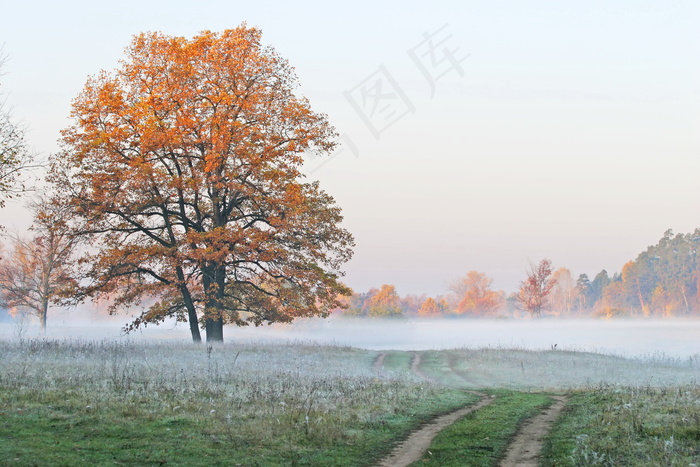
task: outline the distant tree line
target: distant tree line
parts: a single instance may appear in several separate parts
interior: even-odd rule
[[[700,297],[698,293],[700,281],[700,269],[698,261],[698,246],[700,246],[700,228],[689,234],[675,234],[670,230],[666,231],[657,244],[649,247],[634,260],[625,264],[621,272],[610,277],[602,270],[589,285],[584,277],[580,277],[577,285],[579,292],[587,301],[586,308],[596,315],[603,317],[628,316],[687,316],[695,314],[700,307]]]
[[[564,267],[553,270],[551,261],[547,259],[531,265],[517,291],[510,294],[492,288],[493,280],[482,272],[471,271],[450,285],[448,293],[436,297],[409,295],[402,297],[398,295],[394,286],[386,284],[363,293],[354,293],[347,301],[345,310],[339,310],[343,315],[376,318],[483,317],[487,318],[532,316],[589,317],[603,318],[624,317],[664,317],[697,315],[700,308],[700,265],[698,255],[700,243],[700,229],[696,229],[692,234],[675,234],[669,229],[656,245],[650,246],[635,259],[625,264],[620,273],[610,274],[604,269],[591,278],[583,272],[575,281],[571,271]]]

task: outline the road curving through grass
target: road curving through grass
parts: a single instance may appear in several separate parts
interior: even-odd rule
[[[449,467],[482,466],[495,466],[503,458],[510,443],[524,423],[554,402],[548,395],[498,390],[491,392],[492,403],[465,416],[440,432],[420,459],[411,465]]]
[[[422,459],[425,453],[431,445],[434,438],[444,429],[463,417],[480,409],[481,409],[494,401],[484,394],[478,402],[472,405],[464,407],[448,414],[439,417],[423,426],[418,430],[413,432],[409,437],[395,448],[392,453],[379,463],[379,467],[403,467],[408,466]]]
[[[540,463],[541,455],[545,438],[549,435],[553,425],[561,415],[566,405],[567,397],[562,395],[552,396],[555,402],[545,409],[539,414],[528,420],[521,428],[514,439],[511,442],[506,452],[505,457],[500,463],[500,467],[537,467]]]
[[[512,392],[492,393],[490,397],[481,392],[467,391],[482,398],[477,404],[463,408],[423,426],[398,445],[391,454],[380,463],[380,467],[400,467],[416,464],[430,464],[443,466],[492,465],[500,461],[501,467],[536,466],[542,449],[543,440],[562,411],[566,401],[566,397]],[[470,385],[464,375],[454,371],[454,355],[426,351],[428,370],[442,380],[453,384]],[[423,369],[423,352],[413,352],[410,363],[411,373],[432,383],[438,383],[435,377],[428,376]],[[386,354],[382,354],[377,361],[382,361]]]

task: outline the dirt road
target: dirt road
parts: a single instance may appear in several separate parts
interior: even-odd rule
[[[504,459],[500,464],[501,467],[536,467],[541,453],[544,438],[566,405],[566,396],[552,396],[556,401],[539,415],[532,418],[525,423],[509,446]],[[439,432],[466,415],[487,406],[494,400],[485,394],[474,391],[470,392],[481,397],[480,401],[475,404],[462,408],[437,418],[414,432],[394,449],[391,454],[379,463],[379,467],[402,467],[407,466],[424,458],[428,449],[434,438]],[[411,365],[411,370],[415,375],[432,382],[436,382],[423,373],[420,367],[421,359],[420,353],[414,353]],[[386,354],[380,354],[374,363],[374,371],[380,371]]]
[[[556,402],[546,409],[539,415],[529,420],[521,429],[509,446],[505,458],[500,464],[501,467],[537,467],[543,445],[543,441],[545,437],[551,429],[553,424],[560,415],[566,404],[566,398],[563,396],[553,396]]]
[[[436,435],[442,430],[466,415],[475,411],[491,403],[493,399],[484,394],[476,392],[468,391],[481,397],[480,401],[472,405],[461,408],[445,415],[439,417],[414,432],[404,441],[397,446],[388,457],[387,457],[378,465],[381,467],[402,467],[407,466],[422,459]],[[423,373],[420,368],[421,358],[420,353],[415,353],[411,363],[411,371],[418,376],[428,381],[435,382],[434,380]],[[377,363],[383,361],[384,353],[375,362],[375,372],[377,369]]]
[[[387,458],[386,458],[378,465],[381,467],[402,467],[407,466],[422,459],[426,453],[435,436],[442,430],[466,415],[479,409],[491,403],[494,399],[484,396],[477,404],[462,408],[438,418],[414,432],[403,442],[398,445]]]

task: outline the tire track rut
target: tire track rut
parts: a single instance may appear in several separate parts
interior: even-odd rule
[[[386,352],[382,352],[384,353],[379,354],[374,361],[373,366],[373,371],[376,373],[381,373],[383,369],[383,364],[387,354]]]
[[[567,396],[552,396],[555,402],[540,414],[527,420],[508,447],[505,458],[500,462],[499,467],[536,467],[541,455],[544,439],[567,404]],[[442,430],[468,414],[476,411],[490,404],[494,399],[485,394],[475,391],[466,391],[482,398],[476,403],[459,409],[437,418],[410,434],[408,438],[398,444],[390,454],[379,463],[377,467],[404,467],[421,460],[430,446],[435,436]],[[438,383],[434,379],[425,374],[420,368],[421,360],[421,353],[415,352],[411,362],[411,370],[416,376],[433,383]],[[374,370],[380,372],[386,352],[378,356],[373,365]],[[464,376],[458,374],[463,380]]]
[[[552,396],[555,401],[551,406],[544,410],[541,414],[531,418],[524,424],[508,447],[504,460],[500,462],[500,467],[536,467],[538,466],[545,436],[551,431],[552,426],[563,410],[568,399],[564,396]]]
[[[467,391],[473,394],[477,395],[481,398],[479,402],[459,409],[442,416],[438,417],[431,422],[424,425],[420,428],[409,435],[409,437],[396,446],[390,454],[377,465],[380,467],[404,467],[421,460],[428,449],[435,436],[442,430],[468,414],[480,409],[494,401],[485,394],[473,391]],[[431,382],[436,383],[436,381],[424,374],[420,368],[421,357],[419,353],[414,353],[411,365],[411,371],[421,378]]]

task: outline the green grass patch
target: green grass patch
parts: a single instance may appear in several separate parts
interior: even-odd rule
[[[586,388],[604,383],[618,385],[676,386],[695,382],[700,368],[700,359],[675,359],[658,355],[647,358],[627,359],[620,357],[593,353],[557,350],[537,351],[518,349],[458,349],[422,352],[423,358],[421,367],[426,374],[449,386],[463,388],[497,388],[528,391],[545,391],[558,392],[562,390]]]
[[[383,369],[396,372],[409,372],[410,370],[413,356],[412,353],[403,351],[387,351],[383,361]]]
[[[700,387],[694,385],[662,388],[644,387],[619,387],[605,386],[572,395],[565,411],[557,422],[544,446],[542,465],[551,466],[634,465],[639,466],[677,466],[700,465]]]
[[[477,387],[453,371],[451,357],[449,351],[425,351],[421,353],[421,360],[420,369],[427,377],[439,382],[439,383],[450,387],[461,388],[472,388]]]
[[[247,465],[374,465],[414,429],[432,418],[475,401],[476,397],[458,388],[503,387],[493,405],[465,418],[439,436],[429,458],[433,465],[488,465],[498,459],[523,420],[549,402],[546,396],[512,390],[526,388],[552,392],[591,385],[585,383],[602,376],[616,384],[635,378],[655,384],[635,387],[609,386],[577,393],[546,447],[549,465],[699,465],[700,388],[680,383],[697,377],[698,361],[680,362],[661,360],[637,361],[576,352],[466,349],[421,352],[420,371],[440,385],[422,380],[410,371],[414,352],[388,351],[381,372],[373,367],[379,352],[346,347],[298,343],[237,343],[210,347],[169,342],[138,343],[127,341],[65,341],[38,339],[21,342],[0,341],[0,463],[12,465]]]
[[[209,351],[203,346],[164,344],[126,344],[83,342],[33,342],[22,346],[0,342],[3,364],[0,368],[0,459],[12,465],[66,466],[71,465],[154,465],[213,466],[218,465],[273,466],[279,465],[346,466],[372,465],[391,451],[392,446],[425,421],[474,401],[474,396],[418,380],[405,370],[376,374],[371,367],[377,353],[342,347],[310,345],[278,345],[222,346]]]
[[[418,400],[406,408],[376,406],[373,414],[366,417],[324,415],[311,411],[309,424],[302,413],[279,413],[272,421],[260,411],[260,415],[250,414],[223,413],[208,407],[225,405],[225,401],[208,401],[206,408],[195,406],[164,411],[158,398],[120,399],[108,404],[90,405],[90,398],[82,396],[64,397],[60,404],[46,405],[47,400],[58,402],[62,394],[42,392],[23,392],[11,394],[0,389],[0,416],[3,422],[0,427],[0,458],[11,460],[13,465],[192,465],[349,465],[370,464],[387,453],[390,445],[403,438],[419,425],[439,414],[474,401],[474,397],[455,391],[446,391]]]
[[[491,393],[496,396],[492,403],[464,417],[438,434],[422,460],[412,465],[438,466],[443,467],[491,466],[504,456],[507,446],[525,420],[537,414],[552,403],[552,399],[544,394],[522,393],[507,391],[495,391]]]

